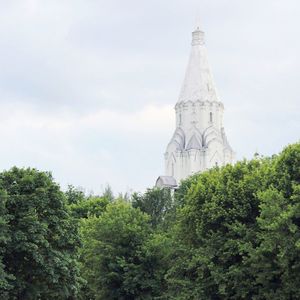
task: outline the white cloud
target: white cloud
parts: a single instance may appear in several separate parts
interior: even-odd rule
[[[9,168],[14,165],[23,166],[30,166],[45,170],[52,170],[57,179],[65,186],[69,182],[98,192],[102,185],[108,182],[117,190],[123,191],[129,188],[145,188],[142,182],[135,186],[134,177],[136,173],[135,166],[128,171],[123,169],[131,166],[130,158],[136,161],[144,158],[137,153],[128,153],[131,147],[128,143],[134,144],[144,152],[153,147],[156,138],[158,143],[169,138],[174,120],[173,109],[169,106],[161,106],[149,105],[137,112],[126,112],[101,109],[93,112],[79,113],[71,113],[67,110],[57,113],[39,111],[33,106],[19,104],[15,105],[8,104],[3,106],[0,115],[0,136],[4,142],[0,150],[0,164],[5,168]],[[151,159],[144,164],[151,164]],[[115,150],[116,145],[121,148]],[[151,176],[155,177],[157,175],[152,173]],[[139,144],[142,139],[144,144]],[[119,156],[118,152],[124,155]],[[123,146],[121,141],[125,142]]]
[[[150,104],[140,110],[135,112],[117,111],[110,109],[100,109],[91,112],[77,113],[73,113],[66,110],[59,113],[55,112],[46,113],[38,111],[34,106],[20,104],[16,105],[7,104],[2,104],[0,115],[2,125],[0,129],[5,133],[7,129],[17,131],[21,130],[26,128],[30,130],[43,130],[51,132],[56,132],[62,135],[66,132],[75,132],[89,130],[95,130],[109,134],[123,133],[128,134],[142,133],[143,134],[164,134],[169,132],[170,124],[175,123],[172,105],[168,105],[158,106]]]
[[[129,0],[94,1],[78,0],[13,0],[0,2],[0,136],[2,143],[0,150],[0,165],[2,169],[16,164],[20,166],[35,166],[45,170],[52,170],[56,178],[64,184],[71,183],[97,191],[100,185],[109,182],[118,190],[124,191],[128,186],[138,190],[150,185],[163,170],[163,153],[174,129],[174,109],[190,48],[190,33],[194,26],[195,12],[199,12],[202,25],[205,31],[209,56],[218,89],[225,106],[225,127],[229,140],[239,157],[250,157],[256,151],[268,155],[278,151],[286,144],[299,139],[300,123],[299,87],[300,19],[300,4],[297,0],[277,1],[270,0],[249,2],[234,0],[145,1]]]

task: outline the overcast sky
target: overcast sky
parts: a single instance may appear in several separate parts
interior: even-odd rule
[[[225,106],[224,123],[228,138],[239,159],[252,157],[256,151],[264,156],[279,152],[285,145],[298,141],[300,134],[300,2],[296,0],[214,0],[154,0],[148,1],[142,0],[0,0],[0,170],[8,169],[15,165],[52,171],[54,177],[64,188],[68,184],[83,187],[88,191],[101,192],[106,184],[110,184],[115,192],[124,192],[130,190],[141,191],[153,185],[157,176],[164,173],[163,153],[174,131],[174,106],[177,100],[190,50],[191,33],[198,18],[205,33],[210,62],[220,97]]]

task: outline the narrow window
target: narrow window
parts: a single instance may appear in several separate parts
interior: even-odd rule
[[[182,116],[180,112],[179,117],[179,125],[182,125]]]
[[[210,122],[213,122],[213,115],[211,111],[210,114]]]
[[[172,163],[172,176],[174,176],[174,163]]]

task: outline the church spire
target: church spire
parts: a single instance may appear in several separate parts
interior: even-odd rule
[[[192,47],[189,60],[180,94],[178,101],[178,103],[183,102],[190,101],[194,102],[198,100],[199,101],[219,101],[217,96],[217,92],[215,86],[212,74],[208,63],[207,52],[205,45],[204,32],[197,27],[195,31],[192,32]]]
[[[213,77],[209,67],[206,50],[204,36],[204,32],[197,28],[192,34],[192,44],[190,56],[184,80],[178,102],[175,106],[176,120],[176,127],[172,138],[167,147],[165,154],[165,176],[161,176],[157,181],[157,186],[165,186],[172,188],[183,179],[195,173],[204,171],[215,166],[223,166],[234,161],[234,153],[227,140],[223,126],[223,114],[224,106],[218,99]]]

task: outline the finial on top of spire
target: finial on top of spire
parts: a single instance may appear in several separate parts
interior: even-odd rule
[[[199,26],[197,26],[196,30],[192,32],[192,46],[199,45],[203,45],[204,43],[204,32],[199,29]]]
[[[196,13],[195,21],[195,25],[196,29],[200,29],[202,27],[201,24],[200,12],[199,9]]]

